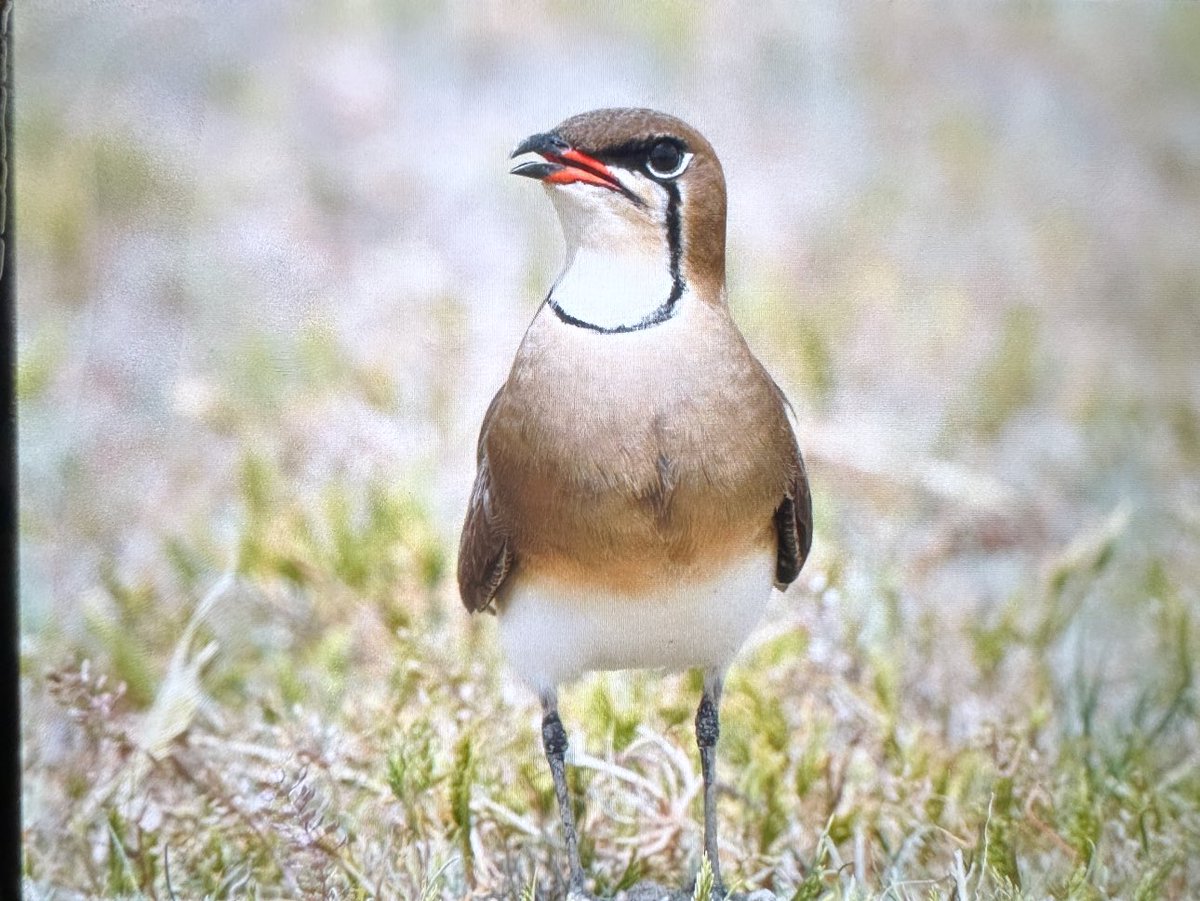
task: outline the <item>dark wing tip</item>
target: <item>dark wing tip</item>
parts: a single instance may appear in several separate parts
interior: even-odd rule
[[[791,584],[799,575],[803,559],[800,544],[800,536],[796,527],[795,503],[792,497],[785,497],[775,512],[774,517],[778,542],[776,564],[775,581],[777,586],[784,587]]]
[[[464,546],[460,552],[458,571],[458,584],[460,596],[464,606],[471,613],[484,611],[490,608],[500,593],[516,559],[505,542],[495,554],[488,559],[481,560],[470,555],[470,550]]]
[[[813,535],[811,497],[803,470],[793,486],[793,492],[781,502],[774,515],[775,524],[778,541],[775,582],[781,590],[796,580],[800,573],[811,549]]]

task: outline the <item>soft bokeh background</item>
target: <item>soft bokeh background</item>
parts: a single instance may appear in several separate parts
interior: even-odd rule
[[[452,897],[556,890],[558,829],[537,738],[537,706],[497,658],[493,621],[466,622],[451,577],[480,418],[561,258],[557,224],[541,190],[506,175],[507,151],[523,136],[597,105],[649,105],[680,115],[704,131],[722,156],[729,188],[729,304],[749,339],[797,405],[817,510],[816,554],[734,671],[722,727],[725,871],[780,896],[1183,897],[1200,890],[1200,734],[1193,671],[1200,633],[1200,16],[1196,5],[615,4],[463,2],[41,4],[16,16],[22,636],[27,873],[32,894]],[[608,895],[646,877],[682,886],[700,855],[689,680],[607,676],[590,679],[565,696],[589,870]]]

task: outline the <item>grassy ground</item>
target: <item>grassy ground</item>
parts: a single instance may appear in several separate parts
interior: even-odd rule
[[[272,518],[244,537],[240,571],[217,582],[188,570],[186,548],[175,551],[175,576],[205,599],[171,623],[145,613],[163,606],[156,587],[111,585],[102,654],[94,661],[69,658],[29,679],[34,717],[27,764],[41,819],[26,836],[31,886],[73,886],[86,894],[197,897],[230,895],[460,897],[472,891],[509,898],[536,883],[544,897],[556,897],[561,868],[552,787],[539,749],[537,705],[504,676],[491,621],[460,617],[442,575],[441,554],[403,505],[375,498],[357,530],[315,537],[322,527],[299,512],[287,529]],[[1045,556],[1038,577],[1021,586],[1038,603],[1010,605],[983,622],[910,621],[894,610],[870,625],[895,588],[846,584],[825,542],[810,582],[777,603],[728,683],[721,746],[721,819],[725,872],[745,887],[767,887],[782,897],[1185,897],[1195,884],[1200,801],[1194,692],[1195,623],[1162,565],[1147,568],[1138,615],[1153,622],[1143,675],[1121,716],[1106,716],[1105,668],[1075,658],[1061,681],[1050,661],[1098,596],[1120,594],[1129,518],[1121,511],[1070,547]],[[564,699],[585,865],[605,897],[646,878],[680,886],[698,864],[700,798],[691,724],[699,686],[694,677],[597,676],[570,690]],[[930,688],[931,674],[948,665],[964,667],[952,690]]]
[[[611,27],[600,13],[547,3],[527,42],[513,41],[510,18],[441,8],[310,7],[287,26],[250,12],[210,21],[201,7],[87,18],[63,3],[19,16],[20,361],[25,864],[29,897],[560,898],[561,840],[535,700],[504,668],[492,619],[463,614],[450,576],[479,419],[558,260],[552,216],[542,198],[504,182],[503,157],[515,139],[582,108],[640,99],[692,116],[715,140],[731,182],[730,303],[751,342],[796,402],[817,511],[814,557],[744,650],[725,689],[719,763],[722,870],[735,889],[791,899],[1188,898],[1200,891],[1200,709],[1194,670],[1200,650],[1200,319],[1200,158],[1198,18],[1180,4],[1146,14],[1110,7],[950,13],[846,12],[799,21],[774,11],[689,13],[665,3]],[[616,674],[589,677],[562,694],[585,867],[598,894],[614,898],[650,881],[686,893],[701,863],[699,771],[691,725],[700,690],[696,675]],[[544,75],[569,64],[576,76],[548,87]],[[745,54],[722,56],[720,37],[733,35]]]

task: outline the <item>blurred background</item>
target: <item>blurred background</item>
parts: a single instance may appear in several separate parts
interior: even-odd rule
[[[1200,791],[1194,662],[1200,625],[1200,8],[1190,4],[854,5],[432,2],[91,4],[56,0],[22,8],[15,20],[22,625],[28,876],[39,892],[165,892],[164,858],[182,894],[263,891],[462,897],[550,879],[557,833],[535,742],[536,706],[498,661],[493,621],[466,622],[451,577],[481,416],[562,259],[557,222],[542,190],[505,172],[517,140],[591,107],[637,105],[671,111],[702,130],[722,157],[729,189],[729,300],[735,319],[796,406],[818,514],[814,557],[752,647],[726,719],[729,870],[789,897],[811,883],[817,892],[956,889],[955,861],[970,888],[1182,897],[1200,882]],[[596,676],[567,701],[574,745],[638,773],[654,750],[638,719],[690,755],[686,683]],[[599,888],[615,891],[643,876],[679,882],[699,852],[693,805],[652,814],[665,839],[642,858],[619,838],[643,835],[654,804],[620,794],[636,789],[581,766],[586,821],[627,802],[639,815],[588,850]],[[522,726],[492,735],[471,724],[481,710],[514,712]],[[761,702],[782,724],[776,746],[763,745]],[[497,762],[506,741],[527,780]],[[527,850],[501,864],[498,847]]]

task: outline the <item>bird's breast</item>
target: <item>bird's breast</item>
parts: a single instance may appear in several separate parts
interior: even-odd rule
[[[544,314],[535,319],[519,353],[486,442],[494,485],[524,568],[601,585],[607,590],[636,593],[665,579],[697,575],[771,541],[771,515],[783,492],[783,467],[776,465],[782,441],[771,395],[737,333],[722,335],[723,320],[691,304],[666,323],[639,332],[606,336],[570,326]]]

